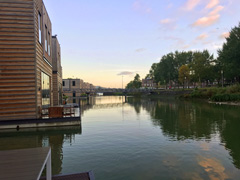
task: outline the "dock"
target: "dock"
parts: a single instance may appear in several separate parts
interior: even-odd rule
[[[40,148],[20,149],[16,150],[12,150],[0,151],[0,179],[15,180],[15,179],[22,180],[30,180],[34,179],[41,180],[95,180],[94,175],[92,171],[65,175],[60,175],[52,176],[51,157],[51,148],[49,147],[38,147]],[[45,167],[46,165],[46,177],[42,177],[42,173]]]

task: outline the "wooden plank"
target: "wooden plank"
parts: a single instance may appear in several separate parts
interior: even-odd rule
[[[30,149],[18,150],[4,151],[0,151],[0,170],[1,178],[10,180],[13,179],[19,179],[17,180],[25,179],[23,180],[37,179],[39,176],[39,174],[43,168],[42,168],[46,162],[46,158],[48,157],[50,150],[49,146],[46,148],[38,148]]]

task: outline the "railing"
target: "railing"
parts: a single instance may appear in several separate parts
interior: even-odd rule
[[[77,117],[76,109],[80,110],[78,109],[80,108],[76,108],[69,106],[71,107],[50,107],[42,108],[41,111],[41,118],[60,118],[73,117]]]

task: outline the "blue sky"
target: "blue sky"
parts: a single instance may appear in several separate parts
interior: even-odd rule
[[[216,56],[217,49],[221,48],[222,44],[232,27],[237,26],[240,20],[239,0],[123,0],[119,1],[115,0],[67,0],[44,0],[44,2],[52,23],[53,35],[57,34],[61,45],[63,73],[63,78],[80,78],[87,82],[106,87],[122,87],[122,73],[123,77],[124,86],[132,79],[136,73],[140,74],[141,78],[144,78],[153,63],[158,62],[163,55],[176,50],[180,51],[199,50],[207,49]]]

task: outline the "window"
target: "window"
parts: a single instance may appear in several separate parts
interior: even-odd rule
[[[50,41],[51,43],[50,38],[50,33],[48,31],[48,53],[49,57],[51,54],[50,51],[51,53],[50,45]]]
[[[74,91],[73,93],[73,97],[76,97],[76,93]]]
[[[75,81],[72,81],[72,86],[75,86]]]
[[[39,11],[38,17],[38,21],[39,35],[39,42],[42,43],[41,36],[41,15]]]
[[[44,105],[49,106],[50,104],[50,76],[49,76],[43,72],[41,74],[41,84],[42,88],[41,86],[42,92],[42,105]]]
[[[48,35],[47,30],[47,26],[45,24],[45,50],[47,53],[48,49],[48,40],[47,39]]]
[[[65,81],[61,82],[63,83],[63,86],[65,86]]]
[[[76,99],[73,99],[73,103],[76,103]]]

